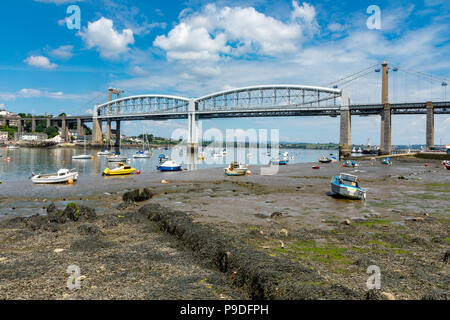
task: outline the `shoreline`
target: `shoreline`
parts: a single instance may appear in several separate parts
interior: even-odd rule
[[[424,160],[410,159],[396,159],[393,166],[382,166],[378,161],[373,168],[364,160],[355,168],[342,168],[339,163],[321,165],[321,170],[312,170],[310,162],[281,166],[278,175],[262,177],[254,166],[250,176],[226,177],[221,169],[215,168],[171,174],[162,173],[115,179],[118,183],[96,186],[94,191],[86,188],[88,184],[66,186],[43,202],[43,198],[37,198],[36,205],[45,213],[52,200],[62,210],[70,201],[95,208],[98,218],[91,222],[69,222],[63,225],[39,226],[38,219],[47,219],[43,213],[30,222],[8,225],[7,221],[16,215],[11,213],[0,222],[1,260],[0,276],[5,279],[2,298],[85,299],[147,299],[183,299],[182,292],[195,299],[249,299],[253,291],[244,285],[236,285],[235,280],[246,278],[245,274],[234,277],[235,267],[225,272],[212,262],[206,261],[203,253],[172,232],[183,226],[170,227],[172,214],[162,220],[151,220],[137,212],[146,206],[163,206],[156,212],[181,212],[195,224],[207,228],[206,239],[222,234],[250,247],[236,246],[232,251],[256,250],[262,254],[258,260],[269,268],[280,268],[287,261],[295,263],[299,269],[313,271],[291,279],[304,289],[306,298],[317,299],[317,291],[326,299],[366,299],[367,266],[374,264],[381,268],[383,291],[394,295],[397,299],[448,298],[450,266],[443,259],[445,253],[450,250],[450,211],[450,176],[437,160],[424,167]],[[344,172],[360,175],[360,184],[368,190],[368,199],[364,202],[341,199],[330,196],[330,176]],[[65,287],[67,263],[79,263],[85,279],[80,290],[74,293]],[[125,206],[122,200],[124,192],[145,187],[151,191],[152,199]],[[36,271],[51,263],[53,275]],[[19,267],[26,276],[22,278],[12,271]],[[158,259],[146,257],[145,252],[156,252]],[[280,273],[280,278],[289,282],[291,275]],[[169,284],[174,285],[174,294],[166,292]],[[273,297],[266,290],[262,298]],[[65,249],[62,253],[53,253],[58,248]],[[169,267],[174,276],[163,271]],[[31,202],[28,197],[23,199],[25,204]],[[24,280],[32,285],[23,287]],[[185,257],[179,261],[170,257]],[[168,257],[163,252],[173,252]],[[36,263],[28,264],[30,258]]]

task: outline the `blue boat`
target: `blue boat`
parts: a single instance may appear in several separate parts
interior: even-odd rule
[[[390,157],[387,157],[382,159],[382,164],[392,165],[392,162]]]
[[[353,167],[357,166],[357,163],[353,162],[355,161],[350,160],[346,160],[343,164],[342,166],[345,167]]]
[[[366,190],[360,187],[358,183],[358,177],[353,175],[341,173],[340,176],[334,176],[331,181],[331,189],[332,193],[351,199],[366,200]]]
[[[182,170],[181,165],[178,165],[175,161],[171,160],[168,160],[166,161],[160,165],[157,166],[157,169],[161,171],[180,171]]]

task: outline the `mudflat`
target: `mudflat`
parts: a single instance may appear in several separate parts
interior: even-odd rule
[[[103,179],[96,185],[81,181],[74,185],[57,187],[56,192],[49,192],[47,186],[35,187],[19,196],[13,193],[13,186],[7,186],[0,211],[4,215],[0,227],[0,299],[242,299],[255,298],[255,289],[248,286],[250,271],[240,278],[240,272],[251,267],[248,261],[251,257],[273,273],[254,276],[264,288],[257,292],[256,298],[358,299],[392,297],[399,299],[448,299],[450,284],[450,171],[441,166],[439,161],[412,159],[395,159],[391,166],[361,160],[356,168],[343,168],[340,163],[321,164],[320,170],[313,170],[310,163],[280,166],[277,175],[261,176],[259,167],[251,167],[252,175],[237,177],[225,177],[222,169],[215,169]],[[361,186],[367,189],[367,201],[341,199],[331,194],[330,179],[341,172],[358,175]],[[96,209],[96,218],[85,220],[50,221],[46,213],[52,201],[61,211],[70,202]],[[234,242],[227,253],[234,257],[243,254],[225,269],[204,251],[208,244],[208,236],[213,241]],[[367,294],[368,266],[378,266],[381,273],[381,288],[377,294]],[[133,189],[146,187],[153,195],[147,200],[123,204],[123,194]],[[71,290],[67,286],[69,265],[80,266],[80,289]],[[175,230],[191,230],[182,223],[201,228],[202,237],[192,246],[192,239]],[[282,287],[287,280],[296,282],[295,289]],[[165,219],[153,217],[158,210],[165,212]],[[298,267],[298,276],[289,271]],[[150,207],[153,215],[146,214]]]

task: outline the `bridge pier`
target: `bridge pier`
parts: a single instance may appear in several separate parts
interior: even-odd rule
[[[78,138],[80,136],[84,136],[84,124],[80,117],[77,117],[77,134]]]
[[[121,136],[120,129],[120,120],[116,120],[116,133],[115,146],[116,152],[119,152],[120,150],[120,134]]]
[[[384,107],[381,116],[381,127],[380,150],[380,155],[386,155],[391,154],[392,149],[391,144],[391,108],[389,104],[385,102]]]
[[[32,117],[32,122],[31,131],[34,132],[36,131],[36,121],[35,117]]]
[[[68,138],[68,130],[67,123],[65,117],[66,116],[62,116],[62,124],[61,128],[62,138],[64,142],[67,142]]]
[[[23,133],[23,127],[22,120],[20,119],[16,121],[18,122],[17,123],[18,133]]]
[[[434,109],[433,105],[431,101],[428,101],[426,107],[427,112],[426,119],[426,148],[429,149],[434,146]]]
[[[50,117],[47,117],[46,122],[46,128],[50,127],[51,125]]]
[[[102,119],[97,117],[93,117],[93,141],[91,142],[98,144],[102,143]]]
[[[197,107],[196,103],[193,99],[189,101],[188,126],[188,139],[187,143],[188,149],[190,154],[195,154],[198,148],[198,121],[199,117],[195,113]]]
[[[342,95],[342,102],[340,110],[340,137],[339,154],[339,158],[342,159],[348,158],[351,154],[351,123],[350,102],[350,98],[348,92],[344,91]]]
[[[111,124],[111,120],[109,119],[107,119],[106,124],[106,138],[105,136],[108,145],[109,143],[110,145],[111,138],[112,140]]]

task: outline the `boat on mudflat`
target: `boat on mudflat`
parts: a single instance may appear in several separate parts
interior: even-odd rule
[[[322,157],[317,160],[321,163],[328,163],[332,162],[332,159],[328,158],[324,155],[322,155]]]
[[[45,184],[62,183],[66,183],[70,180],[74,181],[77,180],[78,176],[78,172],[74,171],[72,171],[76,169],[69,170],[67,169],[60,169],[57,173],[45,174],[36,174],[32,173],[32,177],[31,179],[33,183],[38,184]]]
[[[392,165],[392,162],[390,157],[386,157],[384,158],[383,158],[381,162],[383,163],[381,164]]]
[[[238,162],[234,161],[231,163],[229,167],[224,168],[224,171],[227,176],[242,176],[247,174],[248,170],[249,169]]]
[[[112,169],[108,167],[104,170],[102,175],[128,175],[134,173],[136,170],[136,168],[134,168],[129,165],[125,164],[121,162],[122,163],[119,163],[117,167]]]
[[[344,167],[353,167],[357,166],[357,162],[356,164],[355,162],[351,160],[347,160],[341,165]]]
[[[340,176],[334,176],[331,181],[331,189],[332,193],[351,199],[355,199],[364,200],[366,199],[366,190],[360,187],[358,181],[358,177],[353,175],[341,173]]]
[[[177,164],[175,161],[171,160],[168,160],[157,166],[157,169],[161,171],[180,171],[182,170],[181,165]]]

